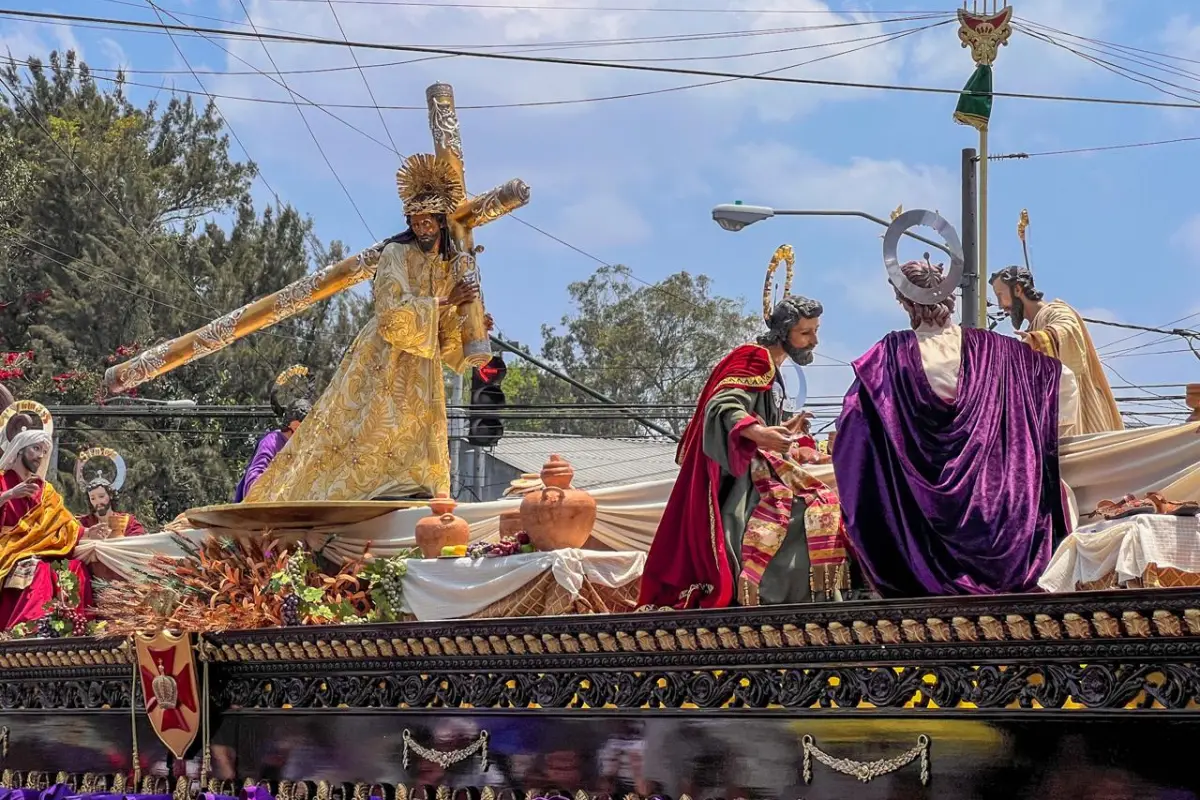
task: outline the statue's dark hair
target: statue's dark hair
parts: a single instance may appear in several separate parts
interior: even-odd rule
[[[765,347],[787,343],[791,330],[803,319],[817,319],[823,314],[823,306],[819,301],[797,295],[786,297],[777,304],[772,312],[767,324],[768,330],[757,337],[756,343]]]
[[[311,402],[306,399],[298,399],[289,404],[282,418],[281,426],[281,430],[286,430],[294,420],[302,422],[311,411],[312,407]]]
[[[999,280],[1011,289],[1015,286],[1019,286],[1022,290],[1024,297],[1031,301],[1039,301],[1044,297],[1044,293],[1036,289],[1032,273],[1028,268],[1014,265],[1005,268],[993,274],[989,279],[989,285]]]
[[[443,214],[434,214],[440,228],[439,252],[444,260],[450,260],[453,252],[447,216]],[[416,235],[411,226],[411,216],[406,216],[406,222],[409,226],[406,230],[384,241],[385,246],[390,243],[411,244],[416,242]]]

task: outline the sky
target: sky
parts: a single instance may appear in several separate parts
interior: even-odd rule
[[[779,208],[860,210],[885,218],[895,207],[936,209],[959,227],[962,148],[979,146],[976,130],[953,123],[954,95],[736,80],[703,86],[714,78],[334,47],[186,36],[0,19],[0,39],[17,59],[72,47],[102,77],[124,67],[136,102],[178,91],[210,92],[237,139],[234,157],[253,159],[278,196],[314,219],[317,236],[360,249],[405,227],[393,180],[400,154],[432,151],[423,90],[438,80],[455,86],[469,189],[477,193],[516,176],[532,186],[532,202],[513,219],[500,220],[476,233],[486,304],[503,335],[532,344],[570,309],[567,287],[605,263],[626,264],[639,281],[653,282],[680,270],[710,275],[720,294],[745,298],[747,311],[758,312],[765,266],[778,244],[790,243],[798,254],[794,292],[820,299],[825,307],[818,358],[806,371],[810,396],[840,396],[853,380],[849,363],[887,332],[907,325],[886,281],[879,228],[861,219],[775,218],[730,234],[711,222],[712,206],[737,200]],[[166,21],[233,30],[292,33],[361,42],[443,47],[750,74],[770,71],[793,78],[960,89],[974,66],[958,39],[953,4],[937,0],[497,0],[398,3],[388,0],[154,0]],[[1200,326],[1199,141],[990,162],[988,271],[1023,261],[1015,230],[1020,210],[1028,208],[1030,256],[1038,287],[1096,319],[1156,326]],[[1200,10],[1192,0],[1024,0],[1014,5],[1019,28],[996,61],[996,91],[1183,103],[1196,108],[1168,108],[998,97],[990,131],[991,154],[1038,153],[1200,137]],[[1200,367],[1182,339],[1093,325],[1092,332],[1119,398],[1138,394],[1121,385],[1187,383]],[[147,0],[8,0],[4,7],[146,21],[158,19]],[[262,180],[253,189],[260,206],[274,199]],[[316,105],[297,106],[283,84]],[[1130,78],[1096,59],[1142,73]],[[1135,407],[1163,412],[1171,403],[1141,404]],[[1175,396],[1182,387],[1149,390]]]

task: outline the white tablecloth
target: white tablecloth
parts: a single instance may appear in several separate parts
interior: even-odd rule
[[[463,559],[409,559],[407,573],[403,579],[402,610],[415,616],[421,621],[465,618],[510,595],[549,571],[560,586],[577,600],[585,580],[610,588],[622,587],[638,579],[643,571],[646,555],[640,552],[603,552],[570,549],[543,553],[519,554],[501,558]]]
[[[1049,592],[1073,592],[1077,584],[1094,582],[1115,571],[1118,584],[1141,578],[1148,564],[1174,568],[1187,572],[1200,573],[1200,518],[1158,515],[1140,515],[1122,520],[1108,521],[1086,526],[1067,537],[1057,550],[1038,584]]]

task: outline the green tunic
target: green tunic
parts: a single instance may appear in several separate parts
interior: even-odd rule
[[[713,395],[704,411],[703,452],[720,466],[721,478],[718,493],[727,557],[736,583],[735,602],[741,605],[747,597],[741,580],[743,536],[751,515],[759,502],[759,494],[754,485],[748,467],[742,474],[733,475],[730,467],[728,443],[730,432],[737,423],[749,415],[755,416],[767,426],[776,426],[782,423],[782,413],[772,392],[751,392],[739,389],[724,389]],[[759,604],[801,603],[811,601],[810,566],[804,519],[805,505],[797,497],[785,540],[765,569],[758,590]]]

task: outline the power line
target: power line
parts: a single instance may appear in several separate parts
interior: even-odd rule
[[[394,151],[399,152],[388,126],[372,90],[371,85],[352,47],[349,51],[365,87],[369,97],[376,110],[383,128]],[[329,7],[339,30],[344,40],[349,41],[332,1],[330,0]],[[281,78],[283,73],[279,73]]]
[[[1115,145],[1084,147],[1048,151],[1028,152],[1022,152],[997,156],[989,156],[989,160],[1027,159],[1037,157],[1103,152],[1152,147],[1165,145],[1200,141],[1200,136],[1193,136],[1171,139],[1139,142]]]
[[[620,63],[610,63],[587,60],[500,53],[471,52],[457,49],[367,42],[349,42],[324,38],[262,33],[252,36],[244,32],[184,25],[167,26],[148,22],[8,9],[0,9],[0,15],[21,18],[112,24],[133,28],[168,29],[239,39],[257,38],[263,41],[429,54],[524,63],[576,66],[660,74],[675,74],[702,77],[739,79],[797,85],[959,96],[966,95],[1121,106],[1200,109],[1200,102],[1174,103],[1176,102],[1010,92],[968,92],[962,89],[787,77],[775,75],[760,76],[728,72]]]
[[[527,4],[494,4],[409,0],[332,0],[340,5],[452,8],[484,10],[521,10],[604,13],[608,12],[631,13],[652,13],[739,14],[816,15],[831,15],[843,13],[828,9],[729,9],[682,7],[644,7],[580,6],[547,6]],[[855,14],[899,13],[932,15],[946,13],[939,10],[922,11],[854,11]],[[275,2],[318,3],[327,0],[274,0]]]
[[[733,82],[739,79],[726,79],[651,90],[575,99],[468,105],[456,106],[460,110],[491,110],[575,105],[652,96]],[[867,41],[871,44],[754,74],[767,75],[801,67],[860,51],[868,47],[890,43],[909,35],[925,31],[948,23],[936,23],[919,27],[845,40],[819,43],[758,53],[740,54],[740,57],[814,49]],[[305,104],[318,108],[365,109],[376,110],[382,119],[382,110],[415,111],[426,111],[426,106],[400,105],[379,105],[372,96],[372,104],[316,102],[305,100]],[[172,91],[188,94],[201,94],[209,98],[274,105],[293,105],[298,101],[266,98],[216,94],[206,91],[199,93],[172,87]],[[120,78],[110,78],[93,74],[91,78],[120,84],[148,88],[165,88]],[[249,73],[235,72],[212,74],[249,74],[264,75],[260,69]],[[20,60],[9,57],[8,62],[22,64]],[[405,64],[426,59],[391,63]],[[643,59],[648,60],[688,60],[684,59]],[[694,61],[711,57],[693,57]],[[611,59],[615,61],[629,62],[621,59]]]

